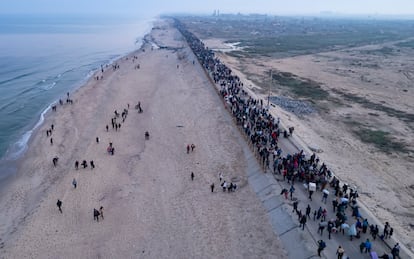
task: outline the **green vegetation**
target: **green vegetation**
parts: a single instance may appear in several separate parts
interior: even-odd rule
[[[360,139],[363,143],[371,144],[375,147],[382,152],[387,153],[397,152],[400,153],[405,153],[410,152],[407,145],[400,142],[395,138],[388,132],[380,130],[370,128],[366,126],[359,122],[353,120],[348,116],[344,122],[350,128],[352,133]]]
[[[178,19],[191,31],[195,33],[202,39],[211,38],[225,39],[229,43],[241,42],[238,46],[245,48],[238,56],[249,55],[294,56],[304,54],[308,54],[348,47],[353,47],[406,39],[412,37],[413,21],[374,20],[366,19],[345,19],[306,17],[282,17],[262,15],[222,15],[218,16],[178,17]],[[394,51],[389,46],[381,49],[370,51],[376,55],[390,55]],[[414,41],[402,42],[399,46],[414,47]]]
[[[412,32],[414,27],[414,21],[404,20],[345,19],[305,17],[282,17],[262,15],[219,15],[221,16],[183,17],[178,18],[188,29],[202,39],[211,38],[223,39],[228,43],[235,43],[243,49],[226,53],[237,58],[253,58],[257,56],[280,57],[285,57],[323,52],[353,47],[392,42],[387,46],[379,47],[375,49],[368,49],[360,50],[362,54],[381,56],[387,56],[392,55],[400,51],[399,47],[414,48],[414,41]],[[379,150],[386,153],[395,152],[414,152],[410,149],[410,144],[401,143],[392,133],[377,129],[372,122],[384,115],[397,118],[407,124],[409,128],[414,129],[414,113],[400,110],[390,107],[386,103],[380,102],[376,103],[362,96],[335,89],[325,90],[320,83],[286,72],[274,71],[270,81],[268,73],[260,75],[250,73],[244,68],[240,68],[249,79],[262,89],[256,89],[265,95],[270,84],[273,91],[296,98],[312,102],[318,109],[320,113],[330,113],[332,107],[359,105],[367,109],[368,117],[364,124],[354,121],[351,117],[347,117],[343,123],[363,142],[371,144]],[[351,63],[352,66],[380,69],[382,65],[363,60]],[[369,78],[361,77],[361,79],[370,82]],[[394,41],[401,41],[395,45]]]
[[[296,76],[290,73],[286,72],[274,72],[272,75],[272,79],[281,86],[285,88],[295,95],[296,97],[308,99],[314,103],[319,100],[323,100],[329,97],[329,93],[323,89],[321,87],[317,82],[307,79],[303,79]]]
[[[347,32],[338,32],[340,33],[318,34],[310,34],[286,35],[278,37],[268,37],[248,39],[242,39],[238,40],[240,43],[239,47],[245,47],[245,51],[251,54],[256,54],[260,55],[272,53],[284,53],[289,52],[289,54],[309,54],[336,49],[339,47],[349,47],[382,42],[389,40],[394,39],[394,35],[390,34],[386,34],[368,33],[362,34],[358,32],[351,33]],[[385,47],[381,49],[373,51],[369,54],[391,54],[393,49]]]
[[[366,128],[361,128],[357,129],[352,130],[359,138],[363,142],[372,144],[381,151],[386,153],[397,152],[405,153],[409,151],[406,146],[406,145],[402,143],[397,141],[391,136],[389,132],[378,130],[374,130]]]
[[[409,113],[392,108],[384,105],[380,103],[375,103],[363,97],[361,97],[351,93],[346,93],[339,90],[333,89],[332,90],[332,91],[340,95],[349,101],[360,104],[365,108],[367,108],[373,110],[381,111],[385,113],[389,116],[398,118],[405,122],[407,122],[408,125],[412,125],[414,122],[414,115],[413,113]]]

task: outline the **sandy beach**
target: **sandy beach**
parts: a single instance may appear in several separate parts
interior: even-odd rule
[[[17,173],[1,191],[0,211],[0,258],[288,258],[273,230],[264,209],[247,182],[246,161],[242,159],[241,138],[222,102],[201,67],[177,30],[167,23],[159,21],[149,36],[155,43],[147,42],[142,48],[116,62],[120,69],[113,70],[111,66],[106,67],[103,74],[99,71],[94,75],[103,79],[92,78],[74,93],[69,94],[74,104],[57,105],[57,110],[48,112],[44,123],[32,137],[27,153],[19,165]],[[239,188],[233,193],[223,193],[219,187],[219,172],[223,173],[225,180],[237,182]],[[111,123],[115,110],[121,114],[125,108],[128,112],[125,122],[119,116],[120,130],[113,129]],[[103,206],[104,216],[98,222],[93,219],[93,209]],[[75,160],[88,162],[88,167],[75,170]],[[45,132],[54,124],[52,133],[53,145]],[[108,154],[107,149],[110,142],[115,149],[114,155]],[[195,144],[195,151],[186,152],[187,144]],[[59,198],[62,202],[62,214],[58,210],[56,203]],[[140,113],[134,107],[139,101],[144,112]],[[56,155],[59,159],[55,167],[51,161]],[[144,138],[145,130],[150,133],[149,141]],[[77,182],[77,189],[71,185],[74,177]],[[92,159],[96,167],[92,170],[89,163]],[[216,186],[212,194],[210,189],[212,183]],[[192,171],[195,175],[193,182],[190,177]]]

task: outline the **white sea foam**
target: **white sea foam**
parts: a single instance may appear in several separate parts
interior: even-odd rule
[[[83,64],[79,67],[89,67],[94,66],[96,67],[87,71],[84,78],[80,78],[77,82],[67,86],[63,84],[56,84],[65,77],[67,73],[77,70],[79,68],[72,68],[66,71],[58,73],[51,77],[47,77],[38,81],[37,86],[39,88],[46,91],[56,87],[62,88],[62,97],[67,91],[71,91],[80,87],[86,83],[93,75],[95,73],[100,70],[100,65],[102,64],[105,70],[107,65],[109,66],[124,56],[141,47],[143,42],[142,40],[145,35],[151,31],[154,19],[150,20],[144,21],[137,25],[142,27],[140,31],[141,37],[138,37],[135,45],[134,50],[126,50],[123,52],[112,55],[109,59],[100,63],[99,61],[95,60],[88,64]],[[6,160],[15,160],[19,158],[24,154],[28,147],[28,144],[35,130],[43,124],[45,118],[45,114],[51,109],[51,106],[58,102],[55,101],[44,110],[41,113],[38,120],[33,128],[24,132],[16,142],[10,145],[3,157]],[[52,95],[54,93],[50,91]]]
[[[21,157],[27,149],[28,147],[28,143],[33,133],[37,128],[41,126],[44,121],[45,114],[51,109],[51,105],[50,105],[40,114],[40,118],[32,129],[24,133],[16,143],[15,143],[7,150],[6,155],[6,159],[9,160],[15,160]]]

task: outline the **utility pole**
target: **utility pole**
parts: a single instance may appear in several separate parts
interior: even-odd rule
[[[272,76],[272,69],[270,69],[270,81],[268,91],[268,100],[267,107],[269,111],[270,109],[270,96],[272,81],[273,83]]]

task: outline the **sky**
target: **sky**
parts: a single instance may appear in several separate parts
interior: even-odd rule
[[[259,13],[280,15],[299,14],[318,14],[322,12],[329,12],[343,14],[371,14],[394,15],[410,15],[414,14],[414,0],[0,0],[0,14],[47,14],[51,13],[58,14],[125,14],[153,16],[160,14],[183,13],[206,14],[212,14],[214,10],[220,10],[220,13]]]

